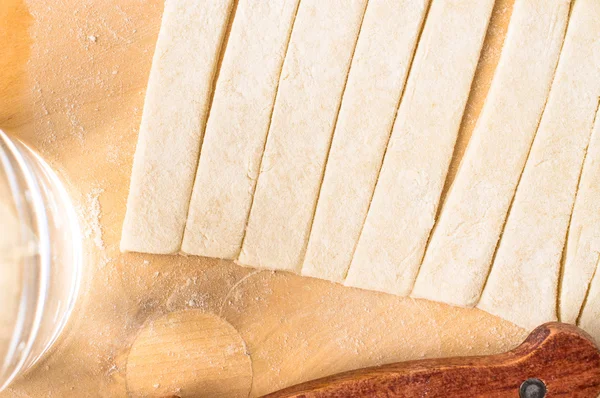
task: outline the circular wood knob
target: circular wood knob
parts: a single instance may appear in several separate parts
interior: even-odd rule
[[[251,360],[246,350],[245,343],[233,326],[218,316],[197,310],[170,313],[146,322],[133,344],[128,357],[126,376],[128,393],[134,397],[163,397],[167,396],[188,397],[248,397],[252,382],[252,371]]]

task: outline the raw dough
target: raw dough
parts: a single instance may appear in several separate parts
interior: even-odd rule
[[[551,85],[565,34],[569,8],[566,2],[553,2],[552,8],[546,0],[516,0],[510,24],[492,84],[455,180],[444,205],[438,222],[435,228],[411,296],[467,307],[476,305],[480,297],[509,206],[525,164]]]
[[[342,282],[345,277],[366,215],[405,82],[429,0],[404,0],[393,2],[386,0],[369,0],[353,60],[333,139],[311,233],[301,274]]]
[[[597,58],[600,54],[592,48],[588,48],[590,38],[580,34],[590,18],[596,18],[596,14],[590,12],[591,4],[597,0],[577,0],[574,5],[556,75],[543,116],[512,205],[487,284],[478,307],[530,330],[541,323],[557,320],[557,292],[561,259],[568,226],[586,149],[589,141],[600,92],[600,63]],[[569,1],[563,0],[563,6],[567,7]]]
[[[208,113],[212,85],[233,0],[214,0],[208,1],[186,0],[167,0],[149,79],[136,152],[134,158],[131,182],[121,242],[121,250],[163,254],[176,252],[180,249],[204,127]]]
[[[494,2],[490,0],[449,0],[433,2],[423,32],[399,110],[372,201],[345,284],[402,295],[410,293],[436,213],[437,206],[453,151],[455,142]]]
[[[266,138],[282,66],[299,0],[262,1],[241,0],[238,6],[222,64],[207,125],[181,250],[186,253],[221,258],[235,259],[239,254]]]
[[[595,274],[589,286],[589,291],[582,309],[578,325],[580,327],[590,334],[595,338],[596,342],[600,341],[600,273],[596,267]],[[598,267],[598,263],[595,265]]]
[[[311,225],[328,152],[353,52],[366,6],[366,0],[301,0],[285,61],[259,177],[239,263],[263,268],[293,270],[299,272]]]
[[[600,259],[600,120],[597,112],[595,125],[584,165],[569,229],[568,236],[560,299],[560,318],[561,322],[575,323],[580,313],[586,295]],[[586,63],[587,67],[598,70],[600,63],[600,2],[589,0],[577,0],[589,3],[586,7],[586,19],[580,26],[577,52],[580,54],[581,63]]]

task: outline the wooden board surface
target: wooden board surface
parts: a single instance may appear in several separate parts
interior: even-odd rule
[[[251,397],[299,382],[345,370],[416,358],[497,353],[511,348],[523,341],[525,331],[476,309],[461,309],[439,304],[344,287],[316,279],[239,267],[229,262],[196,257],[121,254],[118,249],[133,156],[142,109],[144,94],[162,10],[162,0],[16,0],[3,0],[0,9],[0,128],[34,146],[62,175],[80,213],[86,238],[85,278],[80,301],[68,329],[48,357],[0,397],[87,396],[119,396],[171,392],[184,396],[193,389],[157,383],[161,372],[179,370],[204,386],[205,396],[227,395],[229,371],[203,366],[199,372],[185,356],[173,357],[166,370],[163,359],[154,367],[145,367],[147,375],[135,373],[136,391],[128,391],[127,356],[135,339],[164,324],[164,314],[189,309],[213,314],[232,326],[243,340],[252,365]],[[498,0],[463,125],[451,172],[452,178],[484,99],[496,63],[511,10],[512,0]],[[178,338],[187,344],[195,338],[193,322],[177,322]],[[173,341],[173,334],[158,331],[158,345],[163,334]],[[194,386],[194,380],[179,381],[187,386]],[[220,344],[210,344],[217,350],[223,350]],[[201,383],[210,376],[211,384]]]

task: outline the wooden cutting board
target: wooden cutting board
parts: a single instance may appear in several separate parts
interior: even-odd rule
[[[34,146],[62,175],[79,210],[86,239],[85,276],[80,301],[67,331],[47,358],[0,397],[83,396],[158,396],[174,393],[210,397],[260,395],[296,383],[350,369],[417,358],[498,353],[520,344],[527,332],[483,312],[344,287],[323,281],[284,273],[245,269],[226,261],[194,257],[121,254],[118,248],[131,168],[146,85],[163,5],[159,0],[6,0],[0,2],[0,128]],[[465,116],[451,173],[452,178],[487,92],[511,12],[512,0],[498,0]]]

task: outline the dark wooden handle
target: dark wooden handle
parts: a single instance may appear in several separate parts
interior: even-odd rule
[[[600,394],[600,352],[589,335],[574,326],[558,323],[549,323],[536,328],[518,348],[506,353],[484,357],[460,357],[414,361],[356,370],[308,382],[267,395],[262,398],[282,398],[399,397],[522,397],[533,398],[544,397],[597,398]]]

